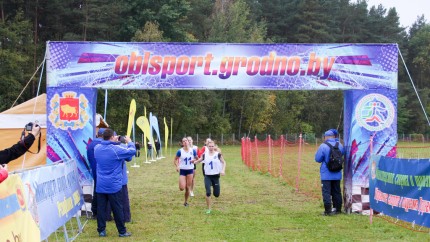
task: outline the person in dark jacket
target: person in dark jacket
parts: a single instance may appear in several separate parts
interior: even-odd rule
[[[140,151],[141,147],[139,142],[136,141],[135,143],[136,149],[136,157],[140,157]]]
[[[97,196],[97,230],[100,237],[106,237],[106,208],[108,201],[112,209],[116,226],[119,233],[119,237],[127,237],[132,235],[127,230],[125,226],[123,208],[123,203],[122,199],[123,193],[123,166],[124,160],[129,159],[136,154],[135,145],[128,136],[125,139],[127,146],[118,145],[118,136],[114,136],[114,132],[110,129],[106,129],[103,133],[103,141],[94,148],[94,155],[97,162],[97,184],[96,188]]]
[[[21,156],[26,152],[27,152],[34,142],[36,137],[40,134],[41,128],[39,125],[33,125],[32,129],[24,139],[20,141],[16,144],[9,148],[2,150],[0,150],[0,165],[3,164],[7,164],[11,161],[16,159]]]
[[[105,131],[105,128],[100,128],[96,134],[96,138],[91,141],[87,148],[87,157],[90,165],[93,178],[94,182],[93,193],[93,197],[91,205],[91,209],[94,219],[97,215],[97,195],[96,188],[97,182],[96,184],[97,178],[97,171],[96,173],[97,168],[97,164],[96,160],[94,156],[94,150],[95,146],[101,143],[102,141],[103,132]]]
[[[329,160],[330,154],[330,148],[327,144],[323,143],[319,147],[315,155],[315,162],[321,163],[320,170],[320,175],[322,186],[322,194],[324,206],[324,211],[323,215],[329,216],[341,212],[342,202],[342,197],[341,193],[340,182],[342,178],[342,170],[336,172],[332,172],[328,169],[327,164]],[[332,130],[325,131],[324,137],[325,141],[329,143],[334,146],[338,142],[338,146],[344,155],[344,149],[342,145],[335,139],[335,135]],[[332,204],[335,209],[336,212],[332,212]]]
[[[156,157],[159,158],[160,156],[161,143],[157,140],[159,139],[155,139],[154,143],[155,145],[156,153]]]

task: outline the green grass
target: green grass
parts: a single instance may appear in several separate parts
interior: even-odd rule
[[[341,215],[330,217],[320,216],[323,209],[321,199],[317,199],[293,192],[294,188],[281,179],[272,177],[266,174],[252,171],[242,163],[240,155],[240,146],[230,147],[226,146],[221,149],[227,162],[226,176],[221,177],[221,195],[218,199],[214,199],[213,210],[212,214],[205,214],[205,204],[203,180],[200,164],[198,166],[196,180],[195,197],[189,201],[190,207],[183,207],[183,192],[178,191],[178,175],[174,169],[172,156],[151,164],[141,164],[140,168],[130,168],[129,189],[132,213],[132,222],[126,224],[128,230],[134,234],[129,238],[119,238],[114,222],[108,222],[107,231],[109,237],[99,238],[96,229],[96,220],[90,220],[85,227],[83,232],[75,241],[115,241],[119,240],[136,241],[428,241],[430,237],[425,233],[414,232],[396,225],[391,224],[375,216],[373,224],[369,224],[369,217],[360,215]],[[319,173],[315,173],[314,177],[319,177]]]

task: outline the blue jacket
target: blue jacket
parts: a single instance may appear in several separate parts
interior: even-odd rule
[[[122,185],[127,185],[128,181],[127,166],[126,162],[130,162],[132,160],[133,156],[130,157],[125,159],[125,162],[123,162],[123,180]],[[124,144],[125,147],[128,145]],[[135,153],[134,155],[136,155]]]
[[[102,139],[100,138],[96,138],[91,141],[87,148],[87,156],[91,170],[93,178],[96,182],[96,175],[97,163],[94,156],[94,147],[102,142]]]
[[[319,147],[315,155],[315,161],[319,163],[321,163],[320,170],[320,174],[321,180],[341,180],[342,178],[342,170],[337,172],[332,172],[328,170],[327,165],[328,159],[329,161],[330,147],[324,143],[319,146]],[[327,139],[327,143],[328,142],[334,146],[336,142],[335,138],[334,138]],[[344,148],[340,142],[339,143],[339,148],[342,152],[343,155],[345,153]]]
[[[103,140],[100,144],[95,147],[94,154],[97,161],[97,181],[96,192],[99,193],[110,194],[118,192],[122,189],[123,183],[123,172],[124,172],[123,168],[124,160],[134,156],[136,152],[135,145],[133,142],[129,142],[126,147],[118,144],[118,142],[109,141]]]

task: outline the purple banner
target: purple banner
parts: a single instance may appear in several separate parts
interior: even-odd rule
[[[369,188],[369,160],[371,154],[390,156],[396,156],[397,130],[397,90],[380,89],[382,90],[349,90],[344,92],[344,131],[346,151],[346,162],[344,172],[344,185],[345,205],[350,208],[352,207],[352,212],[363,212],[363,206],[362,195],[369,195],[362,192]],[[370,202],[366,199],[367,207]],[[371,138],[373,142],[373,146],[371,146]],[[355,208],[353,203],[358,204]]]
[[[47,87],[89,87],[113,89],[248,89],[285,90],[376,89],[397,89],[397,44],[248,44],[186,43],[135,43],[71,42],[48,42],[47,75]]]
[[[372,158],[370,178],[370,198],[371,208],[386,215],[422,226],[430,227],[430,166],[429,159],[400,159],[374,155]]]
[[[79,174],[78,176],[81,182],[86,181],[90,182],[92,178],[89,165],[86,156],[86,150],[89,140],[94,137],[95,117],[97,90],[90,88],[47,88],[47,164],[61,160],[67,160],[72,159],[76,161]]]

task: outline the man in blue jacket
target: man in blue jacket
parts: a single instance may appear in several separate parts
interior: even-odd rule
[[[342,202],[342,197],[341,193],[340,182],[342,178],[342,170],[336,172],[332,172],[327,168],[327,164],[329,160],[330,154],[330,148],[327,144],[323,143],[319,147],[315,155],[315,162],[321,163],[320,170],[320,175],[322,186],[322,194],[324,206],[324,211],[323,215],[329,216],[341,212]],[[327,130],[324,135],[324,140],[334,146],[338,142],[338,147],[344,155],[344,149],[340,142],[335,140],[335,135],[332,130]],[[333,206],[336,210],[336,212],[332,212],[332,200],[333,202]]]
[[[106,208],[108,201],[112,209],[116,226],[120,237],[127,237],[131,235],[126,229],[124,220],[122,195],[123,179],[123,162],[136,154],[135,145],[128,136],[125,139],[127,146],[118,145],[118,136],[114,136],[114,132],[110,129],[106,129],[103,133],[103,141],[98,145],[95,148],[94,154],[97,161],[97,187],[96,187],[98,207],[97,208],[97,230],[100,237],[106,237]]]
[[[90,165],[93,178],[94,182],[93,195],[93,197],[91,205],[91,209],[94,219],[97,215],[97,194],[96,190],[97,172],[96,174],[97,167],[97,163],[95,158],[94,157],[94,150],[95,146],[101,143],[102,141],[103,132],[105,131],[105,128],[100,128],[96,134],[96,138],[91,141],[87,148],[87,157]]]

